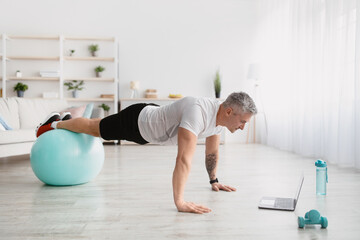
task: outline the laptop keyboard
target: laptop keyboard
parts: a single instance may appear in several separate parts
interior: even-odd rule
[[[293,208],[294,200],[295,199],[287,198],[277,198],[275,202],[275,207],[288,208]]]

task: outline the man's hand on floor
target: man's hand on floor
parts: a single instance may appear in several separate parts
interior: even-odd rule
[[[176,204],[177,208],[179,212],[185,212],[201,214],[206,213],[212,212],[210,211],[212,210],[202,205],[196,204],[192,202],[187,202],[183,201],[183,202]]]
[[[213,183],[212,186],[212,190],[217,191],[221,190],[229,192],[236,191],[236,188],[226,185],[225,185],[218,183]]]

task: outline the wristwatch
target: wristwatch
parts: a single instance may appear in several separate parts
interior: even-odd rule
[[[210,184],[216,183],[220,182],[218,180],[218,178],[215,179],[210,181]]]

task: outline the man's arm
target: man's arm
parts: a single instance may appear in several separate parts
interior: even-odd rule
[[[206,149],[205,153],[206,157],[206,162],[205,160],[206,167],[209,177],[210,180],[215,180],[216,178],[216,174],[218,159],[218,151],[220,140],[220,139],[219,135],[212,135],[214,136],[207,137],[206,140]]]
[[[195,150],[197,142],[197,137],[191,132],[183,128],[179,127],[178,134],[178,154],[176,160],[176,165],[173,174],[173,191],[174,201],[177,208],[179,212],[203,213],[207,213],[211,211],[209,208],[190,202],[184,202],[184,191],[186,182],[191,168],[191,164],[192,160]]]
[[[206,140],[206,153],[205,151],[206,158],[205,163],[206,167],[209,177],[210,181],[217,179],[216,175],[217,167],[219,156],[219,150],[218,152],[220,141],[220,136],[218,135],[212,135],[214,136],[207,137]],[[223,190],[231,192],[232,191],[236,191],[236,189],[232,187],[218,183],[217,184],[216,182],[212,184],[212,189],[215,191]]]

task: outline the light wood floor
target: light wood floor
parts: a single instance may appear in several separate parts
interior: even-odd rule
[[[360,194],[360,171],[329,165],[329,174],[328,195],[324,197],[315,196],[315,159],[309,159],[261,145],[237,145],[227,144],[220,147],[221,155],[218,177],[221,182],[237,187],[237,191],[232,193],[211,191],[204,163],[204,145],[198,145],[193,162],[193,167],[186,188],[186,200],[204,204],[212,209],[212,213],[201,215],[178,213],[173,203],[171,182],[176,153],[176,146],[105,146],[106,152],[105,164],[101,173],[95,180],[83,185],[68,187],[52,187],[42,184],[32,172],[28,155],[12,158],[0,158],[0,239],[360,239],[360,210],[359,206]],[[257,205],[262,195],[293,197],[302,170],[306,176],[296,212],[290,212],[258,209]],[[316,209],[329,219],[328,229],[322,229],[318,226],[313,226],[302,229],[297,228],[297,216],[302,216],[311,209]]]

